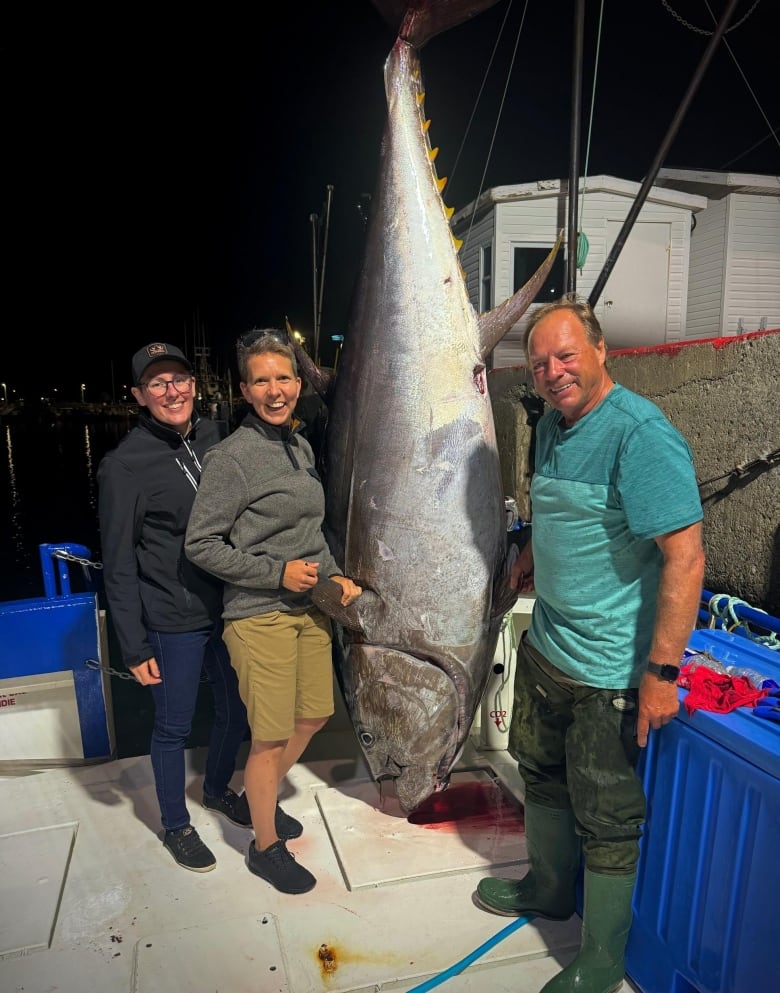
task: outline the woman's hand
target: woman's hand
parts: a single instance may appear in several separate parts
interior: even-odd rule
[[[362,587],[357,585],[349,578],[342,576],[331,576],[330,579],[340,585],[342,589],[341,605],[346,607],[357,599],[363,592]]]
[[[153,657],[135,666],[130,667],[130,671],[136,681],[143,685],[151,685],[158,684],[162,682],[160,675],[158,663],[154,657]]]
[[[319,563],[301,560],[292,560],[287,563],[284,570],[282,581],[283,588],[295,593],[307,592],[313,588],[319,580],[318,575]]]

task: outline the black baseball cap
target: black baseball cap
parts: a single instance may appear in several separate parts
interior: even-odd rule
[[[145,346],[135,353],[132,359],[132,372],[134,384],[139,385],[145,371],[152,363],[166,359],[172,359],[182,364],[190,373],[194,372],[193,366],[180,349],[175,346],[162,342],[154,342]]]

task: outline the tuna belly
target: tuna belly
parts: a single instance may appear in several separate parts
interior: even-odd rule
[[[408,815],[434,792],[446,786],[450,766],[458,747],[459,717],[462,712],[456,688],[446,673],[432,664],[396,649],[363,644],[352,644],[347,647],[342,661],[341,682],[346,704],[361,748],[375,780],[392,779],[401,808]]]

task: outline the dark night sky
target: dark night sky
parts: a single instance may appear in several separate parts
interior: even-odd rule
[[[199,313],[218,371],[231,367],[235,336],[254,325],[281,325],[286,314],[306,334],[313,317],[311,213],[322,214],[328,184],[333,188],[321,339],[346,326],[350,291],[361,251],[363,226],[356,204],[373,186],[385,110],[381,67],[395,37],[368,0],[340,0],[336,3],[235,7],[180,8],[179,16],[135,5],[112,9],[112,22],[68,10],[7,29],[4,45],[6,158],[4,324],[0,379],[10,385],[56,385],[75,396],[80,381],[109,388],[112,362],[118,384],[125,379],[131,351],[156,338],[184,345]],[[489,186],[568,176],[574,0],[502,0],[493,9],[432,41],[422,54],[432,141],[439,146],[438,173],[451,178],[444,199],[458,210]],[[654,158],[707,46],[707,37],[684,26],[667,7],[698,28],[713,29],[705,0],[605,0],[588,174],[641,180]],[[780,172],[780,149],[726,47],[720,45],[664,165],[773,174]],[[774,0],[761,0],[747,19],[726,37],[770,125],[780,126]],[[581,162],[584,166],[600,0],[587,0]],[[459,154],[506,10],[506,25],[470,129]],[[490,144],[521,21],[522,30],[491,157]],[[749,12],[755,0],[740,0],[734,22]],[[717,17],[727,0],[708,0]]]

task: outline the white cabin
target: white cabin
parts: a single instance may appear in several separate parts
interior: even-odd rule
[[[652,186],[595,307],[610,349],[658,344],[686,338],[690,250],[693,218],[705,210],[708,202],[704,196],[668,188]],[[471,302],[480,313],[502,302],[532,275],[567,224],[567,181],[548,180],[493,188],[453,216],[453,233],[464,242],[460,254]],[[587,251],[580,247],[576,283],[578,296],[589,296],[640,188],[639,183],[602,175],[581,180],[578,226],[587,240]],[[522,334],[528,315],[524,316],[493,351],[494,368],[523,364]],[[550,277],[537,298],[539,303],[558,298],[566,291],[563,246]]]
[[[661,169],[656,180],[658,186],[707,197],[707,209],[696,215],[690,246],[690,270],[685,337],[689,339],[732,335],[780,327],[780,176],[669,169]]]

